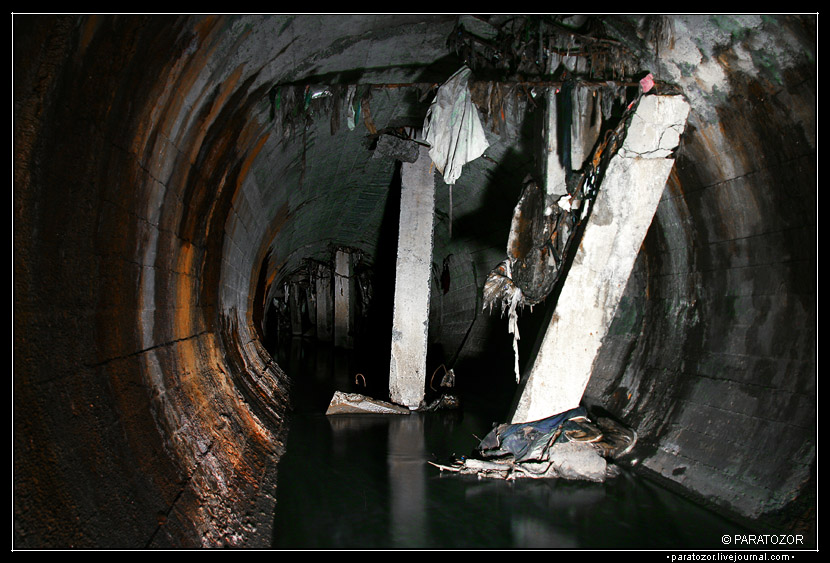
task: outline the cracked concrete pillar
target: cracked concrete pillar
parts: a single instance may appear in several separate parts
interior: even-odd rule
[[[591,375],[593,364],[614,314],[674,163],[672,152],[678,145],[689,111],[687,102],[679,96],[647,96],[642,99],[629,127],[624,144],[608,165],[580,245],[557,302],[556,308],[532,367],[522,380],[518,401],[514,407],[511,422],[516,423],[538,420],[578,406]]]
[[[335,253],[334,298],[334,344],[339,347],[346,348],[351,348],[353,344],[354,309],[353,304],[354,284],[351,254],[347,249],[338,249]]]
[[[416,409],[424,398],[432,256],[435,188],[431,160],[427,149],[421,146],[418,160],[413,163],[403,163],[401,172],[402,180],[398,249],[396,271],[389,386],[390,398],[393,402]]]

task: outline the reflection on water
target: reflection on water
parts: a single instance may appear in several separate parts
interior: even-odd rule
[[[722,534],[747,533],[744,529],[645,480],[627,472],[603,484],[557,480],[533,480],[503,481],[442,473],[426,461],[447,461],[452,454],[467,455],[494,422],[467,412],[414,413],[410,415],[341,415],[326,417],[323,413],[335,385],[311,365],[336,371],[333,359],[308,356],[288,363],[307,380],[298,380],[296,412],[292,414],[286,452],[279,466],[274,547],[289,549],[457,548],[474,549],[525,548],[653,549],[722,548]],[[334,378],[340,389],[354,391],[347,377]]]

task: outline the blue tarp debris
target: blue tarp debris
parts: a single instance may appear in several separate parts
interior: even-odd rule
[[[568,440],[567,433],[578,433],[581,441],[591,441],[589,426],[579,423],[588,421],[586,409],[582,406],[538,421],[516,424],[501,424],[489,432],[478,446],[478,452],[485,459],[512,456],[516,462],[545,459],[548,449],[558,441]],[[597,434],[595,439],[600,439],[603,435]]]

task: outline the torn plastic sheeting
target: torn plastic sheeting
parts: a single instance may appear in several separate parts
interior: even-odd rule
[[[465,65],[440,87],[427,113],[424,125],[424,138],[431,146],[429,154],[447,184],[454,184],[461,173],[463,165],[481,156],[489,145],[476,109],[471,100],[468,83],[472,71]]]
[[[519,354],[518,343],[520,339],[518,324],[518,317],[517,308],[522,298],[522,293],[520,289],[515,288],[510,300],[508,315],[508,332],[513,335],[514,365],[514,370],[516,378],[516,382],[519,383],[520,379]]]
[[[512,455],[517,462],[542,459],[552,445],[560,438],[562,429],[568,421],[587,418],[587,412],[584,407],[579,407],[538,421],[518,424],[501,424],[488,433],[478,446],[478,450],[484,458],[489,458]]]
[[[518,327],[518,316],[517,307],[521,303],[523,295],[521,289],[516,286],[511,277],[512,263],[509,259],[504,261],[488,275],[483,289],[484,303],[483,308],[491,307],[496,301],[501,302],[503,315],[505,309],[509,304],[508,315],[508,332],[513,335],[514,369],[517,384],[520,380],[520,372],[518,342],[520,338]]]

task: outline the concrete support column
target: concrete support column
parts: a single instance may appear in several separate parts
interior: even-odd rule
[[[595,90],[585,86],[577,85],[572,94],[573,109],[571,135],[571,161],[573,169],[580,170],[585,162],[592,154],[595,145],[599,137],[602,125],[602,119],[598,116],[601,112]]]
[[[316,296],[315,288],[313,288],[310,281],[308,284],[303,286],[306,308],[306,314],[304,320],[305,325],[304,330],[304,336],[315,338],[316,336],[316,319],[317,315]]]
[[[566,171],[563,165],[558,144],[558,95],[554,89],[549,89],[546,95],[546,108],[544,134],[544,157],[543,161],[545,180],[545,190],[548,195],[561,196],[567,194],[566,183]]]
[[[334,344],[339,347],[346,348],[351,348],[353,344],[354,312],[353,302],[354,296],[354,284],[351,254],[347,249],[338,249],[335,253],[334,294]]]
[[[426,377],[426,363],[433,237],[435,186],[431,160],[426,147],[421,147],[418,160],[413,163],[402,163],[402,188],[394,303],[389,386],[391,401],[414,409],[419,406],[424,396]]]
[[[550,323],[532,367],[521,383],[520,394],[510,421],[516,423],[538,420],[578,406],[591,375],[593,364],[614,314],[674,163],[671,153],[678,144],[689,112],[689,105],[680,96],[645,96],[633,117],[623,146],[609,164],[573,264],[567,276]]]
[[[572,169],[579,170],[591,154],[598,139],[602,125],[602,119],[597,116],[600,111],[594,90],[578,85],[571,90],[557,92],[551,89],[547,92],[544,137],[544,160],[545,190],[548,195],[562,196],[567,194],[566,181],[568,171],[565,163],[569,163]],[[563,111],[570,111],[570,130],[564,130],[565,124],[560,122]],[[568,136],[569,142],[560,145],[560,138]],[[569,151],[569,155],[564,155],[562,151]]]
[[[305,299],[301,292],[300,284],[293,280],[289,285],[289,309],[292,331],[292,335],[300,337],[303,333],[303,317],[302,310]]]
[[[315,279],[316,307],[316,319],[317,339],[324,342],[333,342],[333,303],[331,269],[323,264],[318,264]]]

